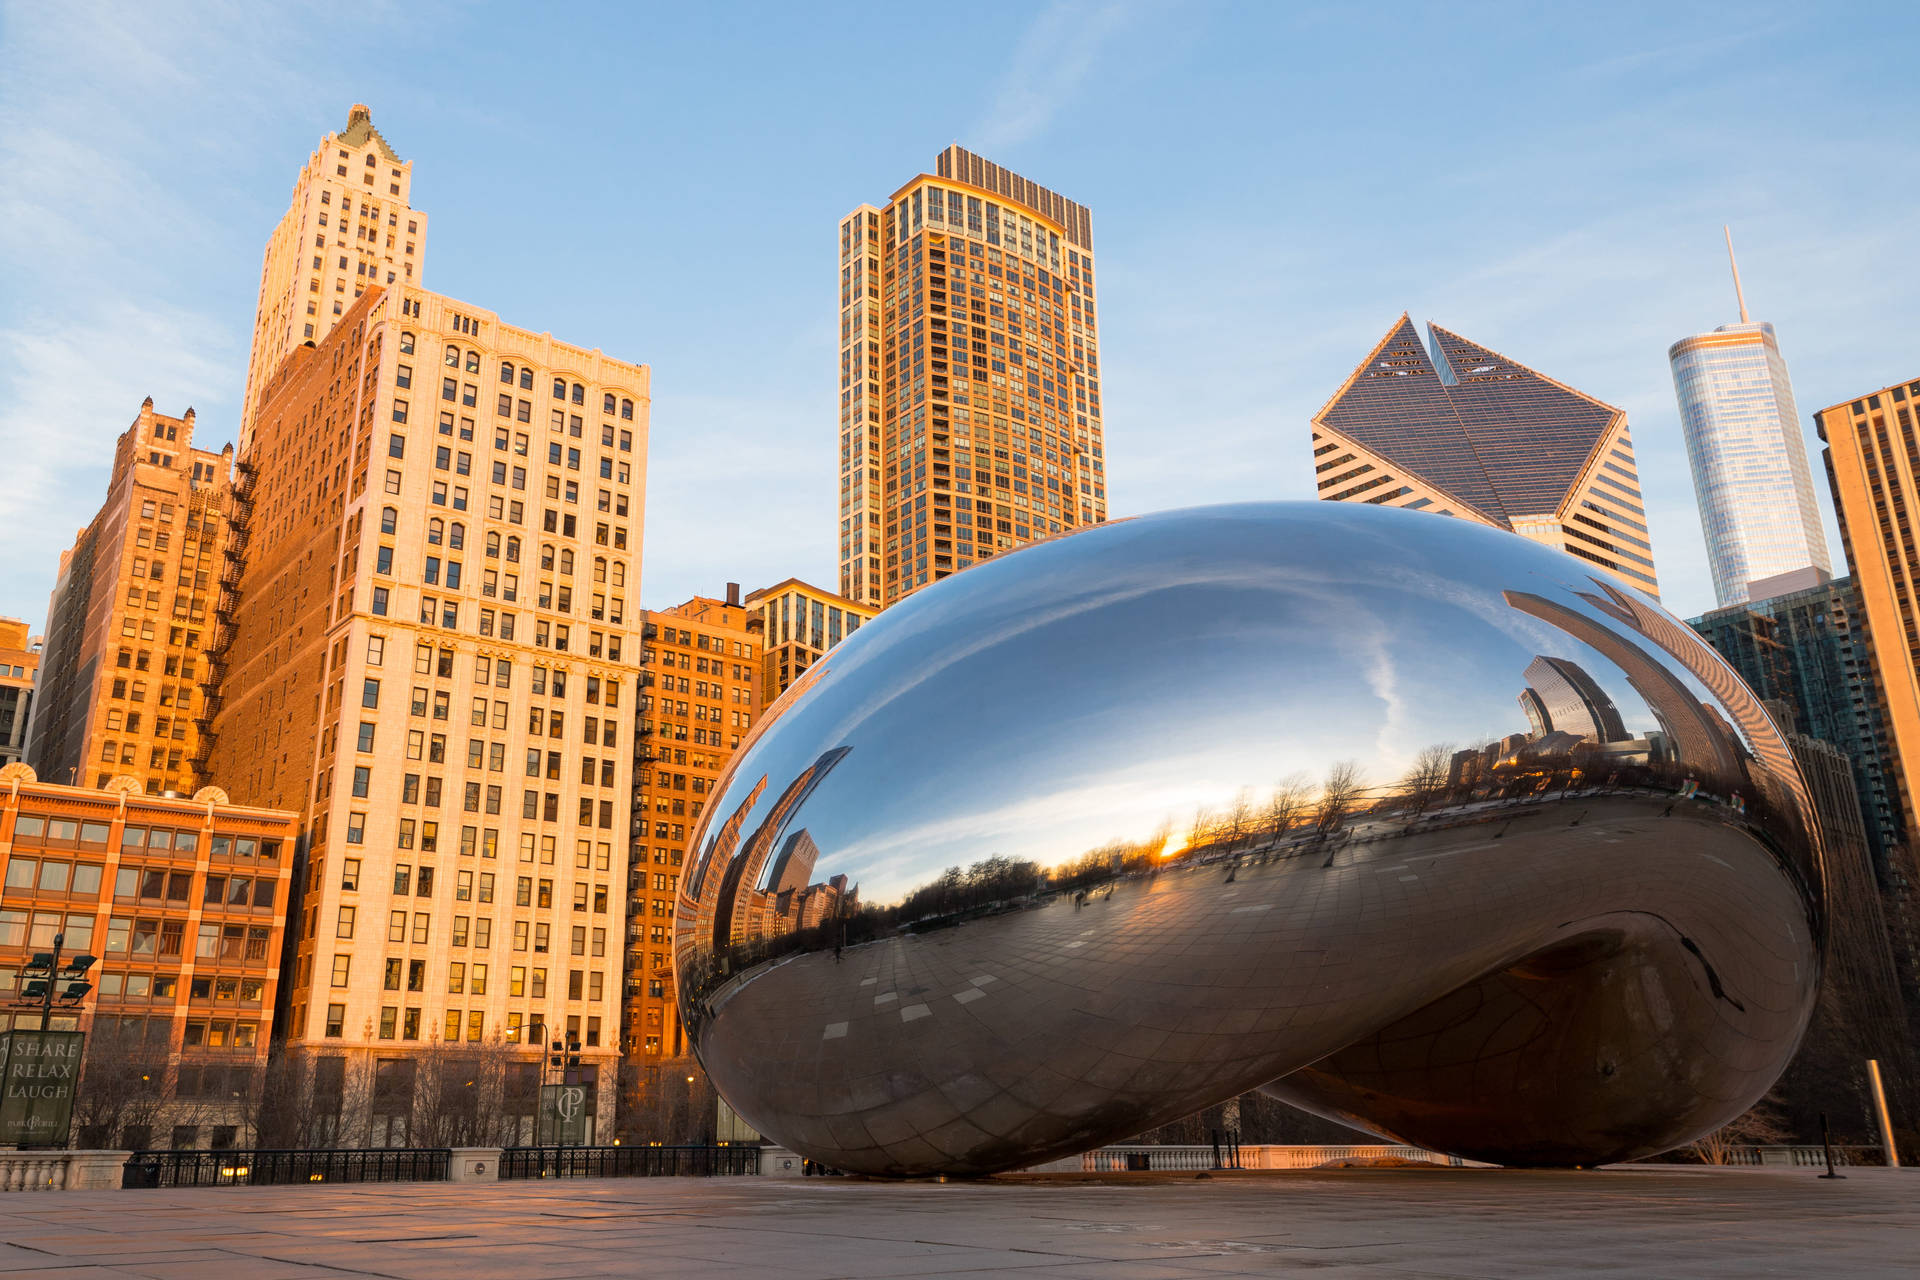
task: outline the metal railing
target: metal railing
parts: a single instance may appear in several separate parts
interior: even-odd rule
[[[224,1185],[284,1185],[310,1183],[447,1181],[452,1157],[449,1149],[368,1149],[328,1150],[173,1150],[132,1152],[123,1169],[122,1187],[131,1188]]]
[[[1720,1163],[1725,1165],[1806,1168],[1824,1167],[1826,1151],[1821,1145],[1744,1145],[1727,1148]],[[1855,1145],[1848,1146],[1835,1145],[1832,1149],[1834,1164],[1839,1167],[1862,1167],[1885,1166],[1885,1153],[1883,1147]]]
[[[759,1148],[750,1146],[599,1146],[591,1147],[527,1147],[502,1149],[498,1165],[501,1180],[559,1177],[739,1176],[756,1175],[759,1171]]]

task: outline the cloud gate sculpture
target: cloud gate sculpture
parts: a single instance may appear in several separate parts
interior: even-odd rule
[[[1590,563],[1496,530],[1416,512],[1316,502],[1196,508],[1118,522],[1019,550],[919,592],[829,652],[763,720],[711,795],[680,883],[674,950],[680,1007],[698,1055],[723,1097],[768,1137],[840,1170],[886,1176],[991,1174],[1114,1142],[1253,1088],[1396,1140],[1506,1165],[1590,1165],[1642,1157],[1689,1141],[1741,1113],[1768,1089],[1796,1049],[1818,986],[1823,932],[1820,839],[1806,789],[1781,736],[1734,673],[1685,626]]]

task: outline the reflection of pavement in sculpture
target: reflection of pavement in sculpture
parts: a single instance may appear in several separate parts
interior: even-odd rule
[[[1347,504],[1266,504],[1145,516],[1025,548],[919,592],[841,644],[759,724],[711,795],[674,919],[676,989],[688,1033],[719,1091],[759,1131],[832,1167],[888,1175],[994,1172],[1096,1147],[1255,1088],[1408,1142],[1503,1163],[1592,1164],[1656,1153],[1718,1127],[1761,1096],[1794,1052],[1820,976],[1822,861],[1792,758],[1746,692],[1688,631],[1634,596],[1596,593],[1588,565],[1522,539],[1462,522]]]
[[[1322,1110],[1356,1110],[1365,1122],[1418,1145],[1517,1162],[1599,1162],[1645,1154],[1691,1136],[1701,1112],[1718,1114],[1771,1084],[1801,1019],[1793,965],[1811,946],[1793,888],[1749,837],[1719,821],[1660,816],[1666,801],[1620,798],[1543,806],[1495,842],[1485,824],[1347,847],[1329,870],[1313,855],[1240,869],[1230,884],[1217,864],[1122,883],[1077,911],[1069,898],[955,929],[795,959],[718,1002],[711,1034],[725,1040],[736,1023],[762,1046],[746,1063],[714,1063],[720,1088],[782,1118],[784,1141],[862,1171],[989,1170],[1078,1150],[1112,1130],[1135,1133],[1350,1048],[1271,1091]]]

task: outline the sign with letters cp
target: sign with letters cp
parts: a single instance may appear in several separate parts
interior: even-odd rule
[[[64,1147],[68,1140],[72,1107],[83,1054],[84,1034],[78,1031],[13,1030],[4,1034],[4,1048],[0,1048],[0,1144],[41,1147]]]
[[[563,1084],[542,1085],[538,1143],[542,1145],[585,1145],[587,1126],[587,1088],[581,1085]]]

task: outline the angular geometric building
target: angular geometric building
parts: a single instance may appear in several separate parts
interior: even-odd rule
[[[1741,321],[1674,342],[1668,354],[1719,608],[1816,586],[1831,578],[1831,565],[1789,377],[1772,324],[1750,322],[1735,263],[1733,271]]]
[[[1511,530],[1599,565],[1621,581],[1658,598],[1657,580],[1625,412],[1464,338],[1430,324],[1427,347],[1405,313],[1313,419],[1313,444],[1318,493],[1322,499],[1421,509]]]

